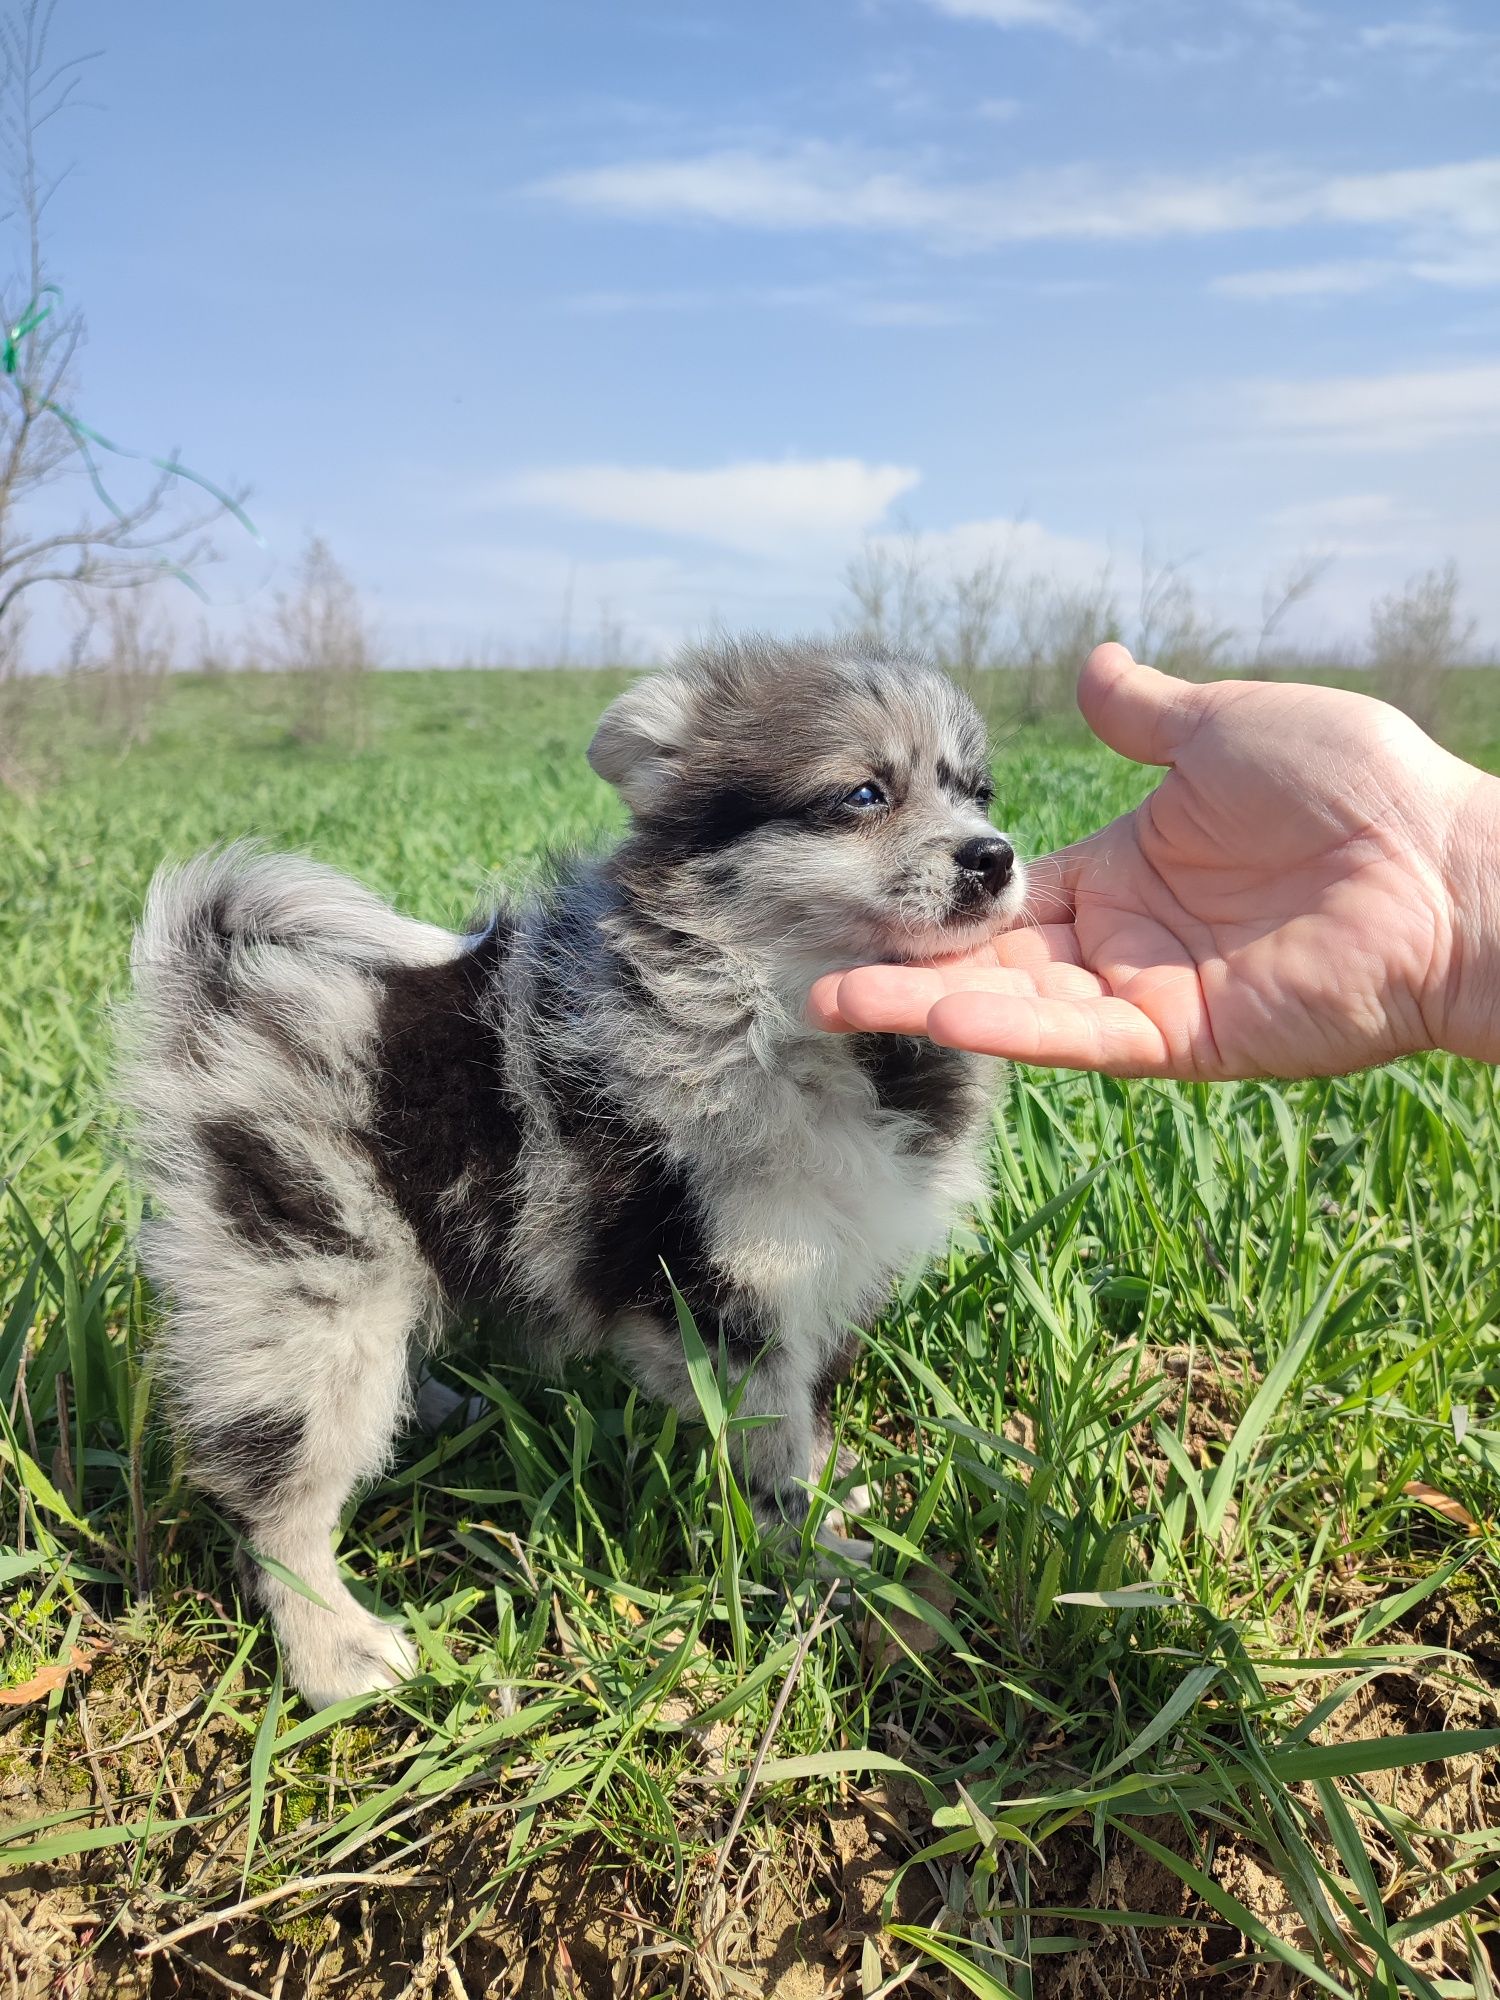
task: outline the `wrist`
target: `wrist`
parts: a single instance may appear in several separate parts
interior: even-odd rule
[[[1500,777],[1474,772],[1455,810],[1445,845],[1445,877],[1449,894],[1451,931],[1448,957],[1432,1022],[1434,1047],[1488,1062],[1500,1062]]]

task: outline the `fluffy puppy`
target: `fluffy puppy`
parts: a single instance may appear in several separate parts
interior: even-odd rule
[[[863,647],[750,642],[699,650],[632,686],[604,715],[588,755],[632,815],[624,843],[464,936],[402,917],[355,883],[311,862],[232,849],[157,875],[136,940],[130,1090],[152,1202],[144,1262],[169,1302],[158,1360],[193,1473],[243,1531],[259,1599],[275,1621],[290,1678],[314,1705],[390,1684],[412,1669],[403,1632],[360,1608],[339,1577],[330,1542],[351,1490],[379,1470],[411,1402],[411,1357],[452,1309],[487,1301],[526,1321],[545,1355],[611,1348],[650,1391],[694,1411],[664,1266],[741,1383],[742,1438],[742,1476],[761,1522],[798,1521],[829,1453],[828,1402],[851,1357],[851,1327],[878,1310],[893,1279],[944,1241],[957,1210],[978,1192],[997,1075],[988,1061],[908,1039],[821,1036],[803,1018],[810,981],[842,963],[938,954],[1009,922],[1023,902],[1021,865],[992,823],[986,735],[969,699],[921,660]]]

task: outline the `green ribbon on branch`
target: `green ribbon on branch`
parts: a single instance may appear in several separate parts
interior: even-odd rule
[[[74,443],[99,502],[123,525],[128,518],[106,488],[91,446],[95,446],[117,457],[139,461],[200,487],[239,523],[262,550],[267,543],[243,508],[225,491],[175,458],[165,458],[130,450],[110,440],[49,397],[34,404],[60,421]],[[19,371],[22,344],[51,314],[63,296],[58,286],[50,283],[31,299],[18,322],[7,330],[0,351],[0,369],[14,381],[23,404],[30,404],[29,393]],[[163,558],[162,569],[182,582],[205,603],[211,602],[201,585],[187,571]]]

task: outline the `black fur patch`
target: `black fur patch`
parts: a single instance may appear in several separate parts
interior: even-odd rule
[[[191,998],[181,1007],[174,1053],[191,1064],[205,1060],[210,1046],[214,1024],[229,1019],[255,1033],[287,1061],[304,1069],[330,1070],[326,1052],[308,1035],[298,1015],[264,992],[237,957],[246,946],[284,945],[289,941],[275,932],[232,927],[222,894],[193,911],[187,939],[187,958],[191,979]]]
[[[331,1316],[338,1311],[340,1302],[336,1295],[327,1291],[301,1283],[295,1283],[289,1287],[285,1296],[289,1304],[297,1308],[327,1316]]]
[[[940,1048],[922,1038],[888,1035],[861,1035],[850,1038],[851,1053],[874,1087],[881,1108],[913,1117],[925,1134],[915,1150],[930,1151],[956,1138],[966,1125],[974,1108],[974,1086],[965,1057],[958,1051]]]
[[[189,1441],[194,1475],[218,1497],[228,1516],[244,1530],[263,1514],[295,1472],[305,1430],[303,1419],[296,1415],[262,1412],[196,1432]]]
[[[800,823],[806,816],[805,803],[741,785],[695,785],[687,782],[645,825],[639,826],[628,844],[629,851],[645,864],[642,872],[648,875],[654,865],[712,856],[771,824]]]
[[[503,1285],[506,1250],[514,1216],[513,1173],[521,1135],[516,1110],[505,1089],[500,1038],[481,1007],[486,986],[498,978],[514,932],[509,919],[497,915],[479,942],[460,958],[427,968],[393,968],[386,974],[378,1018],[375,1119],[367,1141],[384,1185],[410,1227],[450,1301],[458,1302],[493,1297]],[[462,1201],[444,1200],[463,1181]]]
[[[226,1117],[201,1121],[196,1135],[209,1160],[218,1212],[242,1240],[255,1248],[278,1253],[309,1250],[324,1254],[367,1256],[370,1249],[345,1227],[333,1191],[302,1162],[286,1159],[265,1129],[252,1122]]]
[[[858,1356],[860,1342],[851,1334],[824,1363],[813,1385],[811,1401],[816,1414],[822,1419],[827,1419],[837,1388],[850,1372]]]
[[[987,768],[980,766],[960,770],[946,757],[940,755],[935,766],[938,784],[952,796],[983,802],[993,789],[990,774]]]
[[[733,1289],[708,1256],[703,1220],[684,1172],[667,1157],[658,1137],[631,1123],[611,1100],[597,1072],[545,1056],[538,1069],[556,1133],[573,1155],[578,1187],[578,1242],[576,1282],[587,1301],[605,1321],[632,1312],[649,1312],[676,1324],[668,1275],[691,1308],[708,1345],[723,1337],[732,1357],[744,1365],[760,1351],[766,1336],[753,1300]],[[536,1003],[544,1014],[560,1014],[576,1002],[569,962],[584,946],[577,927],[593,922],[589,910],[570,904],[565,895],[552,911],[537,940],[541,966]]]
[[[747,1367],[764,1348],[770,1332],[754,1299],[731,1284],[708,1256],[702,1220],[686,1178],[659,1150],[602,1116],[590,1129],[586,1123],[575,1128],[580,1184],[586,1195],[588,1215],[579,1254],[576,1280],[591,1305],[609,1321],[629,1312],[650,1312],[676,1327],[671,1284],[682,1294],[708,1347],[722,1340],[733,1363]]]

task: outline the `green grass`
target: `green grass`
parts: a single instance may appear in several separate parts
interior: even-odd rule
[[[840,1432],[876,1478],[878,1559],[841,1606],[812,1575],[774,1568],[746,1538],[711,1380],[704,1426],[685,1424],[603,1369],[544,1383],[494,1363],[462,1329],[451,1366],[489,1398],[482,1421],[438,1445],[415,1441],[351,1514],[342,1550],[355,1586],[415,1619],[426,1672],[394,1701],[309,1716],[281,1686],[273,1647],[235,1597],[227,1535],[177,1474],[149,1380],[153,1307],[129,1248],[135,1204],[109,1108],[108,1002],[122,987],[131,922],[156,862],[247,831],[347,866],[417,915],[457,923],[490,878],[519,879],[555,845],[604,837],[618,819],[580,752],[616,676],[508,674],[381,675],[360,756],[297,745],[274,680],[175,687],[148,746],[123,758],[81,736],[65,745],[66,782],[0,812],[0,1676],[14,1687],[79,1645],[107,1639],[90,1672],[0,1717],[0,1874],[11,1869],[38,1966],[95,1954],[107,1983],[146,1977],[136,1949],[248,1900],[253,1907],[164,1949],[178,1991],[313,1991],[315,1963],[347,1993],[390,1993],[395,1962],[492,1991],[626,1993],[1141,1993],[1258,1991],[1255,1959],[1280,1960],[1292,1991],[1489,1995],[1500,1850],[1496,1728],[1500,1166],[1494,1073],[1436,1058],[1338,1082],[1183,1089],[1023,1074],[996,1127],[992,1205],[880,1320],[839,1406]],[[998,770],[1006,821],[1032,851],[1096,825],[1148,782],[1066,726],[1007,734]],[[1477,677],[1454,747],[1498,761]],[[64,1947],[48,1910],[80,1913]]]

